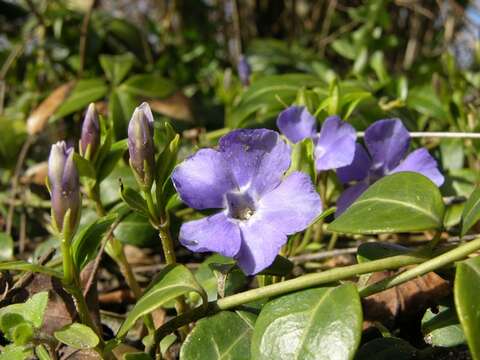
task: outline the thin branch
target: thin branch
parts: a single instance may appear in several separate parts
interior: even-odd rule
[[[469,139],[480,139],[480,133],[464,132],[410,132],[410,137],[415,138],[448,138]],[[357,132],[357,137],[365,137],[365,132]]]
[[[78,77],[81,77],[84,69],[86,53],[87,37],[90,20],[93,10],[96,6],[97,0],[92,0],[89,8],[88,8],[83,20],[80,33],[80,38],[79,53],[80,61],[78,73]]]

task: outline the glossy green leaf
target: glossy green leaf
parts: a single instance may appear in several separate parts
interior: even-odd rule
[[[98,345],[99,339],[95,332],[89,327],[85,325],[78,323],[72,323],[59,330],[54,332],[54,337],[59,341],[67,345],[76,349],[89,349],[93,348]]]
[[[480,256],[475,257],[457,264],[454,286],[454,297],[456,310],[466,338],[473,359],[476,360],[480,359],[480,301]]]
[[[416,358],[417,349],[404,340],[393,337],[388,337],[386,338],[381,338],[373,340],[361,347],[354,360],[411,360]]]
[[[464,206],[462,217],[462,224],[461,235],[463,236],[471,229],[473,225],[480,220],[480,189],[478,186],[472,193],[466,202]]]
[[[119,84],[125,77],[133,66],[135,59],[133,55],[129,53],[118,55],[100,55],[99,60],[107,78],[114,84]]]
[[[138,74],[127,79],[119,88],[131,95],[142,98],[164,98],[172,95],[176,88],[175,84],[169,80],[157,74]]]
[[[198,321],[195,327],[190,333],[183,344],[180,353],[180,360],[226,359],[233,360],[245,360],[249,359],[251,340],[256,316],[250,313],[241,311],[237,312],[223,311],[213,316],[202,319]]]
[[[52,360],[48,351],[45,347],[44,345],[39,345],[35,347],[35,354],[38,358],[40,360]]]
[[[433,88],[430,84],[429,86],[424,86],[412,89],[411,88],[407,98],[407,105],[421,113],[430,117],[435,118],[446,121],[448,120],[448,113],[443,106],[442,102],[437,96]]]
[[[63,278],[62,273],[49,267],[20,260],[15,261],[0,262],[0,271],[5,270],[12,270],[29,272],[40,273],[59,278]]]
[[[362,330],[362,312],[360,299],[356,287],[350,283],[335,287],[325,287],[306,290],[283,296],[267,303],[263,308],[256,322],[252,339],[252,359],[258,360],[267,359],[276,359],[280,353],[283,359],[352,359],[360,342]]]
[[[129,187],[125,187],[121,182],[120,185],[120,192],[122,200],[133,210],[143,215],[143,216],[148,217],[149,215],[148,207],[146,202],[139,192],[136,191]]]
[[[259,273],[261,275],[283,276],[287,276],[290,275],[293,269],[294,265],[291,261],[284,257],[280,255],[277,255],[273,262],[270,266]]]
[[[216,301],[218,296],[217,289],[218,282],[211,265],[217,264],[228,265],[234,265],[235,261],[232,259],[215,253],[204,260],[195,273],[195,277],[199,283],[207,293],[209,301]],[[227,296],[233,294],[246,285],[247,279],[245,275],[238,267],[234,267],[231,271],[229,271],[224,283],[224,294]],[[192,301],[200,301],[199,295],[195,294],[192,294]]]
[[[65,101],[60,106],[52,117],[51,121],[55,121],[72,113],[85,109],[89,104],[102,98],[106,95],[108,88],[106,83],[102,79],[96,78],[91,79],[79,80],[74,87]]]
[[[247,127],[255,125],[263,125],[268,120],[276,118],[279,112],[288,104],[294,101],[299,90],[306,87],[325,86],[325,84],[322,80],[315,76],[304,74],[285,74],[277,75],[265,76],[252,84],[245,93],[243,93],[239,102],[227,116],[226,125],[231,128],[242,127]]]
[[[14,328],[12,332],[12,340],[15,344],[20,345],[25,345],[32,340],[32,339],[34,335],[34,330],[31,324],[26,322],[22,322],[22,323],[17,324]]]
[[[71,247],[71,253],[75,266],[79,269],[83,268],[88,262],[94,258],[97,250],[105,234],[109,229],[113,222],[115,221],[116,215],[112,214],[99,219],[89,225],[82,228],[73,239]]]
[[[388,257],[400,255],[404,255],[412,250],[408,248],[397,244],[390,243],[380,242],[369,242],[361,244],[358,248],[357,253],[357,259],[358,263],[361,263],[369,261],[376,260]]]
[[[90,161],[84,158],[77,153],[74,153],[74,159],[79,175],[93,179],[97,178],[96,177],[96,174],[95,169]]]
[[[147,217],[133,211],[131,214],[127,215],[117,227],[114,232],[115,237],[123,243],[141,247],[148,247],[159,243],[158,233],[151,225]]]
[[[25,360],[30,358],[31,356],[31,351],[29,348],[22,346],[18,346],[14,344],[10,344],[10,345],[5,346],[0,353],[0,360]]]
[[[1,231],[0,236],[0,261],[5,261],[12,260],[13,256],[13,249],[14,245],[13,240],[11,236]]]
[[[329,225],[329,230],[344,233],[361,233],[366,234],[421,231],[441,228],[443,222],[444,206],[441,194],[437,186],[423,175],[411,172],[402,172],[384,177],[371,186],[339,217]]]
[[[118,331],[117,337],[122,338],[140,317],[149,313],[161,306],[176,299],[178,297],[193,292],[199,293],[203,300],[203,305],[207,305],[207,295],[197,282],[192,273],[183,265],[177,264],[168,266],[161,271],[146,290],[143,296],[137,302],[131,311],[127,315],[125,320]]]
[[[13,304],[4,307],[0,309],[0,317],[3,317],[4,314],[17,314],[23,318],[24,320],[29,322],[36,328],[40,328],[43,322],[44,313],[48,302],[48,292],[41,292],[36,294],[35,294],[24,303]]]
[[[437,312],[433,313],[430,308],[427,310],[422,319],[422,332],[424,336],[425,342],[434,346],[449,347],[457,346],[466,342],[465,337],[454,308],[444,306],[440,306]]]
[[[116,88],[110,95],[109,100],[109,112],[108,114],[110,121],[113,125],[115,135],[115,139],[119,140],[124,138],[127,136],[127,132],[128,124],[135,108],[135,107],[139,105],[133,96],[120,88]]]

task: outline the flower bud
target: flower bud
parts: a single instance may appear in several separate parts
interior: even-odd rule
[[[244,55],[240,55],[239,61],[237,67],[237,69],[238,75],[243,86],[249,86],[250,84],[250,80],[251,68],[245,56]]]
[[[128,144],[130,159],[130,164],[137,180],[143,190],[149,190],[152,185],[154,177],[153,174],[155,167],[153,129],[153,116],[150,108],[148,104],[145,102],[136,108],[133,114],[128,127]]]
[[[48,176],[51,195],[52,209],[52,216],[54,224],[58,231],[73,234],[79,222],[81,209],[81,199],[79,183],[79,177],[73,157],[74,153],[73,148],[67,148],[66,143],[62,141],[52,145],[48,163]],[[69,220],[68,224],[64,224],[64,219],[68,210],[70,210]],[[69,229],[64,229],[65,225]]]
[[[96,111],[94,103],[90,103],[86,112],[83,123],[82,127],[81,136],[79,147],[79,151],[81,156],[87,159],[93,159],[95,156],[100,144],[100,127],[99,122],[98,115]]]

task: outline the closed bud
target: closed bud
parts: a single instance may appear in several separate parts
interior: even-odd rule
[[[243,86],[249,86],[250,84],[250,80],[251,68],[245,56],[241,54],[238,62],[237,69],[238,75]]]
[[[52,216],[55,228],[59,231],[70,235],[74,233],[79,221],[81,209],[81,199],[79,183],[79,175],[73,157],[74,153],[73,148],[67,148],[66,143],[62,141],[52,145],[48,163],[48,178],[51,195],[52,209]],[[69,212],[69,223],[63,224],[68,210]],[[68,225],[68,230],[63,227]]]
[[[100,127],[99,122],[98,115],[96,111],[94,103],[90,103],[86,112],[83,123],[82,128],[81,137],[79,147],[79,151],[81,156],[89,160],[94,158],[96,154],[100,144]]]
[[[145,102],[136,108],[133,114],[128,127],[128,144],[130,159],[130,164],[137,180],[143,190],[150,190],[153,182],[154,176],[155,161],[154,154],[153,123],[153,116],[150,108],[148,104]]]

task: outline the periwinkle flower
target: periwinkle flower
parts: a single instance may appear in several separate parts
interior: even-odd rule
[[[250,84],[250,80],[251,68],[245,56],[244,55],[240,55],[239,60],[237,65],[237,69],[238,75],[243,86],[249,86]]]
[[[316,120],[314,116],[310,114],[307,108],[302,106],[290,106],[279,114],[277,121],[277,126],[280,130],[291,142],[296,143],[306,138],[312,138],[315,146],[314,152],[316,169],[319,171],[334,169],[345,166],[351,163],[353,159],[355,151],[356,132],[353,126],[342,120],[337,116],[331,116],[326,118],[322,125],[320,132],[316,134]]]
[[[144,190],[149,190],[152,185],[154,177],[153,173],[155,167],[153,129],[153,115],[149,106],[148,103],[145,102],[135,109],[128,126],[128,144],[130,159],[130,165],[139,184]]]
[[[99,122],[98,115],[96,111],[94,103],[90,103],[86,112],[83,123],[82,128],[80,141],[79,145],[79,149],[80,155],[84,157],[89,159],[93,159],[97,152],[98,148],[100,144],[100,127]]]
[[[72,234],[76,229],[80,217],[81,207],[81,197],[79,183],[79,175],[73,158],[74,152],[73,148],[67,148],[65,141],[60,141],[52,146],[48,162],[48,178],[51,195],[52,209],[52,216],[55,226],[60,232],[64,231],[64,219],[68,210],[70,210],[70,222],[67,224],[69,233]]]
[[[290,164],[290,148],[280,137],[277,132],[265,129],[244,129],[232,131],[220,139],[218,150],[210,149],[201,149],[175,168],[172,177],[174,185],[183,201],[194,209],[220,209],[217,213],[202,219],[184,223],[181,228],[179,238],[181,243],[194,252],[217,252],[225,256],[236,258],[239,265],[246,274],[255,274],[271,265],[281,248],[287,242],[287,236],[303,230],[320,214],[322,209],[320,199],[308,175],[295,171],[285,178],[283,176]]]
[[[399,119],[383,119],[375,122],[366,129],[364,140],[367,149],[357,143],[354,159],[350,165],[337,169],[337,175],[343,184],[353,184],[343,192],[337,202],[337,216],[347,209],[369,186],[382,177],[391,174],[404,171],[410,171],[419,173],[427,177],[439,187],[443,184],[444,178],[438,169],[438,164],[425,148],[417,149],[405,157],[410,143],[410,136],[408,131]]]

